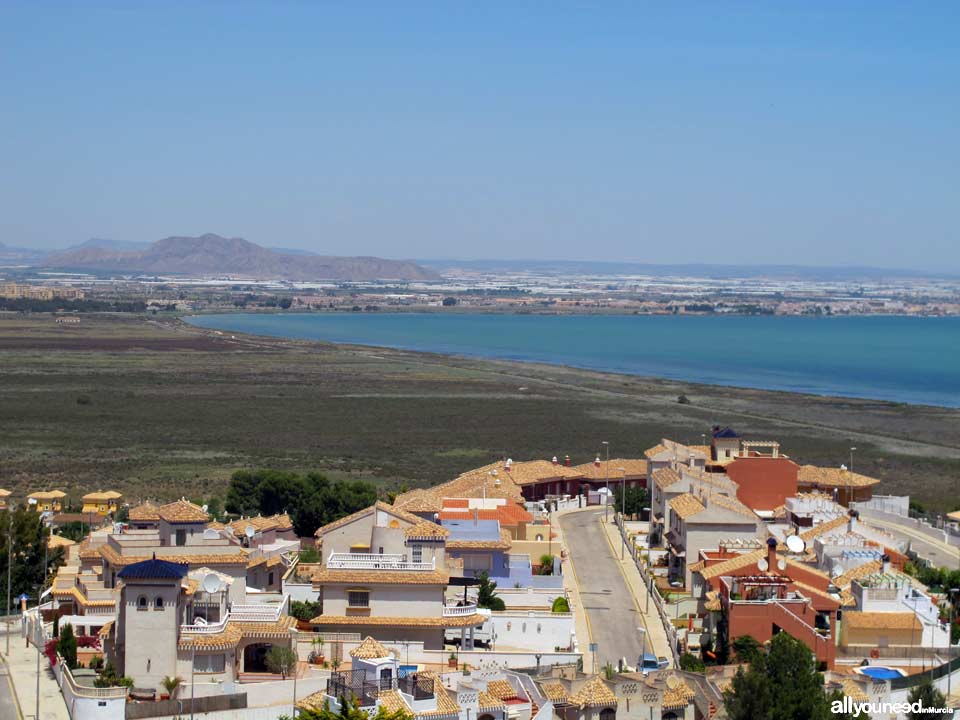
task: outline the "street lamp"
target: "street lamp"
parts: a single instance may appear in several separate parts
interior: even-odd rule
[[[948,647],[952,639],[953,623],[954,624],[956,595],[960,592],[960,588],[950,588],[948,591],[948,596],[950,603],[950,608],[948,630]],[[951,698],[952,690],[951,684],[952,673],[948,672],[947,675],[947,698]]]
[[[294,656],[293,673],[293,694],[292,717],[296,719],[297,713],[296,699],[297,693],[297,681],[299,654],[298,649],[297,630],[294,626],[289,629],[293,645]]]
[[[626,540],[625,513],[626,469],[621,467],[622,468],[618,468],[622,476],[621,509],[621,526],[620,526],[622,542],[621,555],[621,561],[623,561],[625,557]]]
[[[646,628],[637,626],[637,631],[641,634],[642,640],[642,650],[640,658],[640,666],[637,671],[642,671],[642,665],[643,659],[646,653],[646,647],[647,643],[646,639],[647,635]]]
[[[854,457],[854,453],[857,449],[855,446],[854,447],[850,447],[850,458],[849,469],[852,474],[853,472]]]
[[[602,441],[602,445],[605,449],[606,456],[605,471],[605,485],[606,489],[605,502],[605,523],[608,519],[609,503],[609,441]]]

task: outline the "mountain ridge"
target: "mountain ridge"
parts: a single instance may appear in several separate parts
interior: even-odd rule
[[[160,274],[215,275],[233,274],[260,279],[363,281],[381,279],[391,279],[409,281],[438,279],[440,275],[411,261],[384,259],[370,256],[354,257],[292,254],[267,248],[238,237],[228,238],[212,233],[199,236],[171,236],[151,243],[144,248],[129,250],[100,247],[91,245],[52,253],[45,258],[44,264],[53,267],[124,271]]]

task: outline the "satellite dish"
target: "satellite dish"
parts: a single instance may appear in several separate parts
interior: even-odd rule
[[[222,583],[219,577],[213,573],[209,573],[203,577],[201,584],[203,589],[206,593],[211,594],[215,593],[221,590],[222,586]]]
[[[244,532],[247,538],[253,538],[256,533],[255,528],[251,525],[246,525]]]
[[[207,513],[208,509],[208,505],[207,504],[203,504],[201,507],[202,511],[205,513]]]
[[[677,690],[681,683],[679,679],[675,674],[672,673],[666,676],[666,684],[669,690]]]
[[[219,536],[219,531],[213,528],[208,528],[204,530],[203,537],[204,540],[216,540]]]
[[[798,535],[792,535],[786,538],[786,544],[789,550],[794,553],[800,553],[804,552],[806,545],[805,541]]]
[[[200,616],[196,616],[194,619],[193,624],[199,626],[207,626],[207,621],[204,617]]]
[[[769,567],[768,560],[761,558],[757,563],[758,569],[762,572],[766,572]]]
[[[777,566],[780,571],[784,571],[786,569],[787,565],[786,560],[782,558],[781,557],[778,561]]]

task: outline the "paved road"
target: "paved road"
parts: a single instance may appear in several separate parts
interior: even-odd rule
[[[21,716],[15,699],[12,685],[10,680],[8,668],[6,662],[0,662],[0,718],[12,720],[20,720]]]
[[[913,550],[936,566],[947,567],[954,570],[960,567],[960,549],[926,535],[911,526],[894,522],[884,523],[872,518],[867,518],[866,523],[872,526],[890,533],[901,539],[909,541]]]
[[[597,666],[601,667],[608,662],[615,666],[620,658],[625,658],[628,665],[635,666],[643,648],[642,635],[636,631],[643,623],[624,579],[598,521],[604,510],[594,511],[575,512],[561,516],[559,520],[579,587],[582,604],[586,612],[592,641],[598,644]],[[589,649],[586,643],[580,643],[585,655]]]

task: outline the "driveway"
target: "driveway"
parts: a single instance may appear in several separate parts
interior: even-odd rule
[[[597,669],[609,662],[615,667],[620,659],[625,659],[627,664],[634,668],[643,649],[642,636],[637,630],[643,623],[617,562],[613,556],[598,519],[604,514],[602,508],[595,511],[572,512],[558,518],[570,556],[579,589],[582,605],[586,613],[592,641],[597,643]],[[581,640],[581,652],[588,655],[588,645]]]

